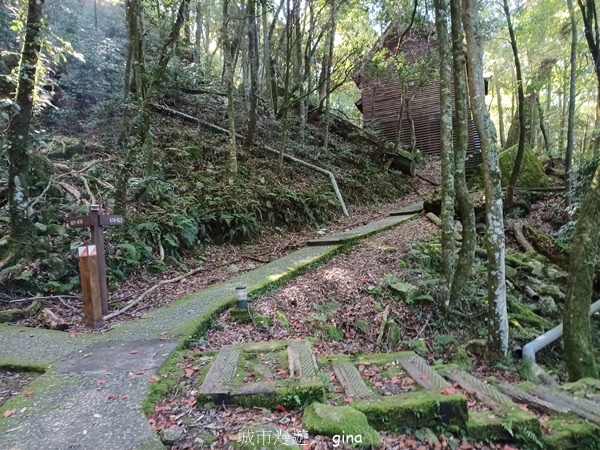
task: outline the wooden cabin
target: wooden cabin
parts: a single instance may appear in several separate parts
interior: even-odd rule
[[[419,150],[422,154],[435,156],[441,154],[440,131],[440,90],[437,41],[434,28],[427,30],[410,30],[402,37],[403,32],[396,27],[390,26],[367,55],[360,71],[354,74],[354,80],[361,92],[361,97],[355,104],[363,115],[363,127],[372,128],[380,138],[395,144],[400,130],[400,147],[410,151]],[[372,76],[366,68],[370,60],[383,48],[385,60],[399,55],[405,66],[414,65],[418,73],[425,60],[430,61],[428,73],[419,80],[406,79],[402,81],[392,75]],[[469,139],[467,153],[467,168],[472,168],[481,162],[481,151],[479,137],[469,111]]]

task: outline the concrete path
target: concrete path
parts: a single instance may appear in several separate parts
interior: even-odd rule
[[[149,385],[157,371],[175,349],[185,347],[188,340],[204,330],[211,318],[235,304],[235,286],[245,285],[251,294],[278,283],[283,283],[306,270],[313,264],[325,261],[346,245],[359,239],[395,226],[411,218],[414,211],[409,214],[391,217],[366,225],[355,230],[330,236],[252,271],[198,292],[151,312],[142,318],[116,326],[105,334],[80,334],[70,338],[68,333],[22,327],[0,326],[0,366],[34,367],[47,371],[26,388],[33,396],[17,395],[0,408],[0,450],[65,450],[69,449],[120,450],[150,450],[165,449],[141,411],[142,403],[148,392]],[[17,410],[5,419],[3,412]]]

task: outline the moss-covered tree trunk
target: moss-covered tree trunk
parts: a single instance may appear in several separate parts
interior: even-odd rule
[[[442,194],[441,211],[442,231],[441,285],[449,292],[454,269],[454,248],[455,244],[454,235],[454,204],[455,200],[454,183],[454,169],[452,119],[452,55],[448,29],[448,0],[434,0],[435,20],[438,39],[438,49],[440,57],[440,128],[441,144]],[[398,128],[398,143],[399,141],[400,130]]]
[[[9,166],[9,174],[8,187],[11,237],[11,248],[21,256],[26,256],[31,245],[35,232],[29,217],[28,173],[30,168],[30,127],[33,111],[36,72],[41,48],[41,40],[40,33],[44,0],[29,0],[26,29],[21,55],[17,91],[15,100],[19,110],[10,122],[7,130],[8,142],[7,154]]]
[[[503,5],[510,37],[516,71],[517,82],[518,100],[519,133],[518,144],[518,148],[511,174],[506,190],[506,203],[507,207],[511,207],[514,200],[514,193],[523,157],[525,142],[525,101],[523,81],[517,43],[509,7],[507,0],[503,0]]]
[[[463,21],[467,44],[467,56],[469,72],[469,90],[474,121],[481,140],[483,163],[484,189],[486,205],[488,272],[489,337],[488,341],[492,356],[503,359],[508,351],[508,327],[505,272],[505,245],[501,180],[498,158],[498,146],[494,139],[493,125],[485,101],[483,70],[483,40],[479,15],[479,0],[463,0]]]
[[[230,36],[231,28],[229,13],[229,6],[230,0],[223,0],[222,35],[223,57],[223,64],[224,82],[227,94],[227,108],[229,136],[228,147],[229,171],[229,176],[228,180],[229,184],[233,184],[238,172],[237,157],[236,130],[235,123],[235,111],[233,90],[234,88],[234,45]]]
[[[600,222],[600,166],[596,171],[591,185],[583,202],[573,237],[573,248],[571,254],[564,312],[564,347],[569,377],[573,381],[586,377],[597,377],[598,373],[592,348],[589,312],[590,304],[593,293],[593,282],[595,274],[595,264],[600,243],[600,230],[597,226]]]
[[[454,152],[455,174],[454,181],[456,197],[460,212],[462,227],[462,243],[451,286],[450,303],[455,303],[459,301],[466,285],[472,268],[476,246],[475,217],[473,203],[466,181],[465,162],[468,143],[468,118],[466,76],[465,68],[466,64],[464,50],[464,37],[461,14],[461,0],[451,0],[450,8],[451,16],[451,27],[453,58],[453,70],[455,113],[454,131],[455,135],[454,144]]]
[[[567,0],[567,3],[569,11],[571,30],[570,68],[569,89],[569,95],[567,129],[567,143],[565,155],[565,197],[568,206],[570,204],[572,177],[572,165],[574,142],[574,121],[575,111],[576,83],[577,69],[576,65],[577,57],[577,26],[573,4],[573,0]],[[559,151],[563,150],[559,146]]]
[[[257,120],[257,111],[259,91],[259,59],[258,36],[256,16],[256,0],[249,0],[247,5],[248,27],[248,49],[250,72],[250,87],[248,125],[248,130],[245,145],[250,148],[253,144]]]

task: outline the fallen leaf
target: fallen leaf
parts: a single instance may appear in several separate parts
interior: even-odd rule
[[[312,446],[311,442],[307,442],[303,444],[303,449],[301,450],[310,450]]]
[[[383,387],[383,383],[379,381],[377,382],[376,383],[375,381],[374,386],[380,388],[378,387]]]
[[[457,393],[456,389],[452,388],[443,388],[445,389],[441,390],[441,394],[446,395],[453,395]]]
[[[523,410],[526,411],[528,411],[528,408],[526,404],[518,404],[518,407]]]
[[[15,409],[11,409],[13,410],[8,410],[4,412],[3,416],[5,417],[3,418],[7,418],[16,413],[17,410]]]
[[[142,375],[146,372],[144,370],[141,370],[134,373],[137,375]]]
[[[129,395],[128,394],[124,394],[121,398],[122,399],[128,399],[129,397]]]
[[[109,394],[108,397],[109,400],[114,400],[119,398],[121,396],[118,394]]]
[[[34,391],[26,391],[22,394],[24,394],[24,396],[29,397],[33,397],[34,395]]]
[[[106,380],[98,380],[97,384],[100,385],[104,385],[106,382]]]
[[[132,350],[131,349],[130,354],[137,354],[138,353],[137,350]]]
[[[238,435],[231,435],[227,438],[231,441],[240,441],[242,438],[242,436]]]
[[[74,338],[78,335],[77,334],[73,332],[69,334],[69,338]]]
[[[186,375],[186,376],[190,377],[194,374],[194,370],[192,369],[186,369],[184,370]]]
[[[277,405],[276,409],[277,409],[282,412],[287,412],[285,407],[279,404],[280,405]]]
[[[426,375],[422,375],[424,376],[419,377],[424,380],[428,380],[430,378]]]
[[[153,382],[159,381],[160,379],[161,378],[156,375],[151,376],[148,380],[148,381],[152,383]]]
[[[351,397],[345,397],[344,399],[345,403],[351,403],[353,402],[353,398]]]
[[[358,370],[361,372],[363,372],[365,368],[364,364],[360,364],[358,367]]]
[[[396,384],[400,383],[401,381],[398,377],[394,376],[393,376],[390,381],[391,383]]]
[[[408,385],[414,385],[415,381],[411,378],[410,377],[406,377],[405,379],[405,383]]]

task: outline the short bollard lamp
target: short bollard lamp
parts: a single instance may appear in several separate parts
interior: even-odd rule
[[[236,287],[237,307],[237,308],[244,309],[248,309],[247,294],[247,290],[245,286],[238,286],[240,287]]]

